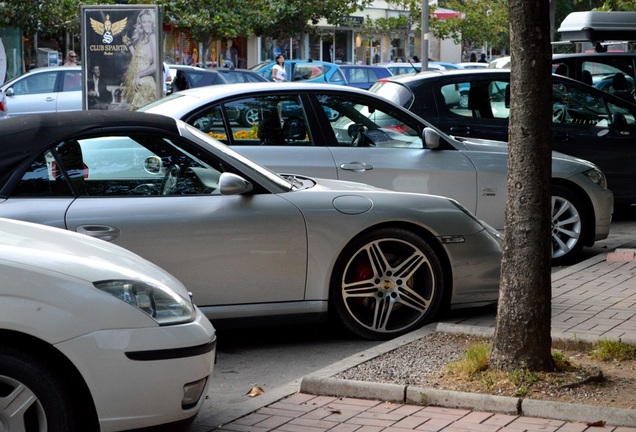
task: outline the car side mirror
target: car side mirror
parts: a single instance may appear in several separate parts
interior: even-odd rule
[[[426,148],[435,149],[439,148],[440,144],[440,135],[436,130],[426,127],[423,132],[423,138]]]
[[[8,96],[12,96],[14,95],[14,91],[12,87],[8,88],[5,92],[5,95]]]
[[[222,195],[239,195],[252,192],[253,188],[252,183],[237,175],[229,172],[225,172],[220,175],[219,181],[219,190]]]
[[[150,174],[156,175],[162,173],[163,166],[161,158],[157,156],[149,156],[144,161],[144,170]]]

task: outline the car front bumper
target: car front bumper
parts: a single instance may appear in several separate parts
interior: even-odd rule
[[[147,328],[104,330],[91,333],[56,345],[75,365],[84,379],[93,397],[102,432],[117,431],[147,427],[181,421],[196,416],[203,404],[213,370],[216,348],[216,333],[210,321],[199,310],[194,322],[179,325]]]

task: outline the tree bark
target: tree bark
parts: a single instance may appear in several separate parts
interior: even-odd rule
[[[552,111],[551,58],[549,7],[549,0],[509,0],[511,36],[511,88],[509,128],[509,144],[506,215],[499,300],[496,327],[490,361],[492,367],[503,370],[526,369],[538,371],[553,370],[554,364],[551,355],[551,235],[551,133]]]

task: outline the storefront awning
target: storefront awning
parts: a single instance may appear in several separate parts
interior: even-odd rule
[[[442,19],[457,18],[464,18],[464,14],[462,13],[451,10],[450,9],[438,8],[430,15],[433,17],[442,20]]]

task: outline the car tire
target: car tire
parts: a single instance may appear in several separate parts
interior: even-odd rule
[[[243,126],[250,127],[255,123],[258,123],[260,120],[260,116],[258,108],[248,108],[241,111],[240,116],[240,122]]]
[[[551,214],[552,264],[557,266],[569,263],[574,257],[578,255],[583,247],[584,239],[584,234],[587,228],[587,219],[585,215],[584,206],[582,201],[579,196],[567,188],[556,186],[552,189]]]
[[[1,430],[33,432],[45,430],[49,432],[71,432],[75,430],[74,411],[70,396],[61,378],[54,372],[53,368],[26,352],[13,348],[1,347],[0,352],[0,425],[6,426]]]
[[[409,332],[432,320],[438,310],[443,297],[444,279],[441,263],[435,251],[422,238],[407,230],[394,228],[384,228],[366,234],[352,241],[341,253],[334,268],[331,281],[330,301],[343,325],[355,334],[369,340],[386,340]]]

